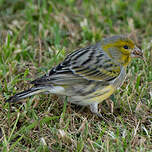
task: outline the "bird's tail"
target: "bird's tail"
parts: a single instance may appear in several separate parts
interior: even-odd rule
[[[12,96],[8,99],[4,102],[16,102],[27,97],[40,93],[47,92],[48,88],[42,87],[33,87],[29,89],[22,92],[18,93],[13,96]]]

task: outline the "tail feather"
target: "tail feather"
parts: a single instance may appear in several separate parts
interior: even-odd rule
[[[13,96],[12,96],[4,102],[16,102],[27,97],[40,93],[48,91],[43,87],[33,87],[28,90],[26,90],[22,92],[18,93]]]

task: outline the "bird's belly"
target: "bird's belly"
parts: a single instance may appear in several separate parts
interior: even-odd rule
[[[99,103],[108,98],[112,95],[115,90],[115,88],[111,85],[110,85],[106,87],[102,90],[99,90],[93,93],[95,97],[91,98],[90,100],[94,102],[98,102]]]
[[[110,86],[107,86],[101,89],[102,90],[97,90],[94,92],[86,96],[74,96],[69,98],[69,102],[80,105],[89,105],[93,103],[99,103],[108,98],[112,95],[115,90],[115,89],[112,85],[108,85]]]

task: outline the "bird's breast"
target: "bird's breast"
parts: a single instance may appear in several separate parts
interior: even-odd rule
[[[119,75],[116,79],[111,82],[111,83],[116,89],[122,85],[125,79],[126,75],[126,69],[124,66],[121,70],[121,71]]]

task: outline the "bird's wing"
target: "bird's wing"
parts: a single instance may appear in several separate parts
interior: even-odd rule
[[[64,61],[50,71],[48,74],[41,77],[31,82],[32,84],[37,85],[46,85],[50,84],[59,85],[73,85],[77,83],[82,83],[86,81],[98,81],[109,82],[113,80],[118,77],[121,71],[121,66],[117,64],[110,58],[107,55],[103,50],[102,52],[101,46],[98,44],[81,49],[77,50],[67,56]]]

